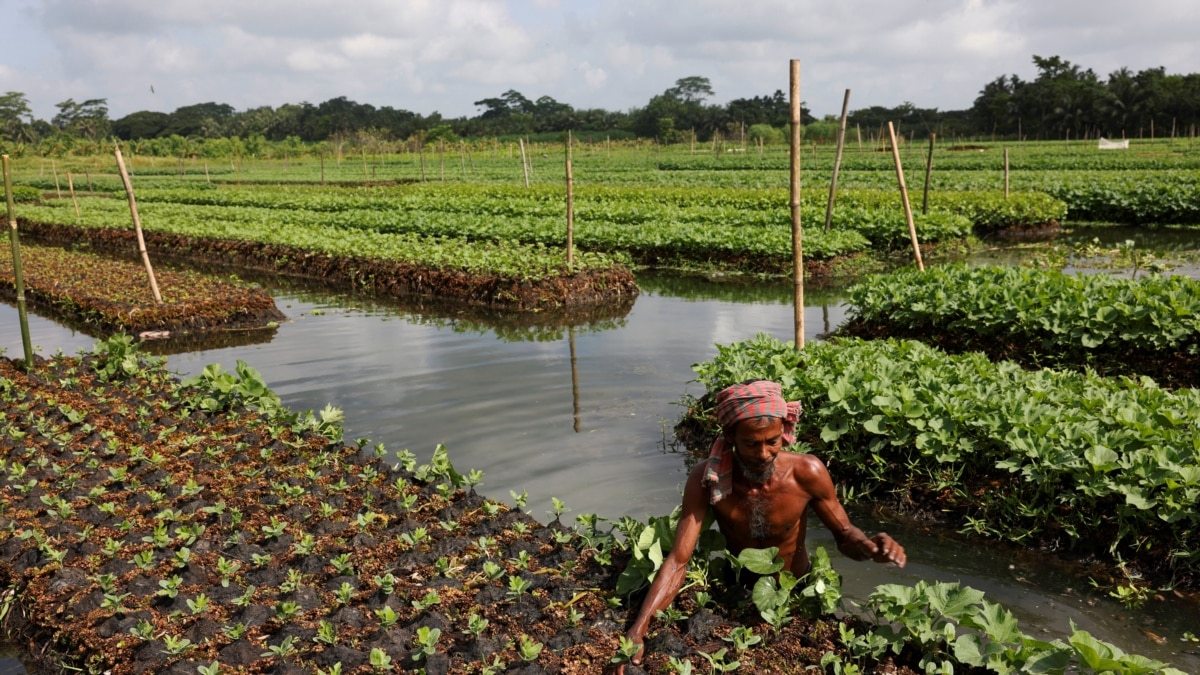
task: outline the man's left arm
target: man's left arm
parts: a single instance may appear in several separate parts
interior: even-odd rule
[[[894,563],[901,568],[907,563],[904,548],[886,533],[882,532],[870,537],[853,525],[837,497],[831,477],[822,461],[811,455],[806,455],[796,471],[801,486],[810,496],[810,504],[822,522],[834,535],[839,551],[854,560],[872,560],[879,563]]]

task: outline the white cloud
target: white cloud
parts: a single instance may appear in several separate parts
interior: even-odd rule
[[[1192,72],[1200,61],[1200,41],[1194,40],[1191,2],[1145,0],[1131,13],[1125,0],[896,0],[886,3],[864,0],[750,0],[733,4],[716,0],[398,0],[361,0],[352,8],[326,0],[210,0],[202,4],[187,0],[5,0],[17,6],[5,17],[13,24],[11,47],[0,54],[0,76],[5,88],[26,92],[38,117],[51,117],[55,100],[107,97],[114,118],[141,109],[167,110],[203,101],[227,102],[239,108],[347,96],[363,102],[451,116],[476,114],[472,102],[514,87],[531,98],[547,94],[577,107],[628,110],[691,74],[710,78],[716,91],[715,103],[787,89],[787,60],[802,60],[803,96],[816,114],[838,112],[845,87],[854,90],[852,106],[895,105],[908,99],[921,107],[967,108],[983,85],[1001,75],[1036,76],[1031,55],[1057,55],[1103,76],[1123,65],[1135,70],[1163,65],[1171,73]]]

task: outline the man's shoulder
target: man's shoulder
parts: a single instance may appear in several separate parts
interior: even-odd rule
[[[797,481],[803,485],[812,480],[817,480],[827,473],[824,463],[813,454],[786,452],[780,454],[779,458],[786,462],[785,466],[789,469]]]

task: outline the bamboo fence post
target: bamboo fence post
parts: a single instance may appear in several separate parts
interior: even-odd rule
[[[364,182],[369,182],[369,177],[368,170],[365,153],[365,147],[360,145],[360,151],[363,170],[364,176]]]
[[[85,176],[87,181],[89,193],[94,191],[90,177],[90,170],[85,168]]]
[[[5,153],[0,159],[2,161],[3,179],[10,241],[13,259],[13,265],[15,288],[19,322],[24,354],[23,368],[27,372],[32,369],[34,362],[33,353],[26,309],[17,219],[16,220],[10,169],[10,157]]]
[[[573,212],[574,205],[573,178],[571,150],[571,135],[569,131],[566,146],[565,170],[566,174],[566,197],[567,223],[566,256],[568,268],[573,270],[574,263],[573,248],[574,223]]]
[[[924,271],[924,268],[907,190],[894,128],[890,120],[887,125],[892,148],[892,152],[899,184],[904,210],[913,248],[915,260],[919,270]]]
[[[830,187],[824,229],[827,233],[831,227],[832,213],[835,202],[835,197],[841,161],[842,161],[848,115],[848,108],[851,90],[847,88],[845,91],[841,117],[835,158]]]
[[[326,181],[325,176],[324,153],[320,152],[319,154],[321,185],[325,187]]]
[[[57,198],[61,199],[62,197],[60,183],[56,168],[56,163],[52,158],[52,171],[56,186],[56,192]]]
[[[73,185],[73,180],[71,172],[67,172],[67,177],[70,196],[73,204],[77,222],[81,216]]]
[[[462,176],[464,181],[465,181],[467,177],[466,162],[466,158],[465,143],[462,141],[460,141],[460,167]]]
[[[133,187],[126,169],[125,164],[119,146],[115,146],[115,156],[122,181],[126,191],[138,243],[138,248],[149,277],[152,292],[157,303],[162,304],[162,300],[146,247],[136,203]]]
[[[935,145],[936,133],[931,133],[927,158],[923,196],[922,214],[928,214],[928,209],[929,192],[932,166],[933,154]]]
[[[206,183],[211,185],[211,180],[207,158],[204,162],[204,167],[206,179]]]
[[[801,110],[800,87],[800,61],[793,58],[790,62],[790,120],[791,124],[790,155],[790,206],[792,226],[793,255],[794,305],[795,342],[796,349],[804,349],[804,316],[803,258],[800,197]]]
[[[438,143],[439,164],[440,170],[440,182],[445,183],[445,164],[444,141],[443,139],[439,138]]]
[[[418,145],[420,166],[421,178],[422,183],[426,182],[426,175],[424,157],[424,148],[423,139],[417,142],[420,144]]]
[[[525,185],[526,189],[530,187],[529,174],[529,170],[526,161],[526,152],[523,138],[519,138],[519,145],[524,178]]]
[[[1004,196],[1006,200],[1009,198],[1010,186],[1009,150],[1006,146],[1003,153],[1004,185]]]

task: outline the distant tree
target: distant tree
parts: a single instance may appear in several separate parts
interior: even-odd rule
[[[60,110],[50,122],[56,128],[73,135],[94,140],[108,135],[110,123],[108,117],[107,99],[91,99],[77,103],[72,99],[68,99],[55,105]]]
[[[23,140],[24,132],[28,125],[32,123],[32,115],[26,96],[20,92],[10,91],[0,96],[0,134],[10,140],[16,141]],[[28,124],[21,119],[28,118]]]
[[[177,135],[185,137],[202,137],[209,138],[227,135],[235,110],[231,105],[209,102],[181,107],[170,114],[167,126],[160,134],[164,136]]]
[[[113,135],[122,140],[146,139],[160,137],[167,128],[171,118],[167,113],[152,111],[137,111],[112,122],[111,129]]]
[[[708,77],[690,76],[676,80],[675,86],[666,90],[665,94],[677,98],[686,103],[700,103],[706,98],[715,95]]]

